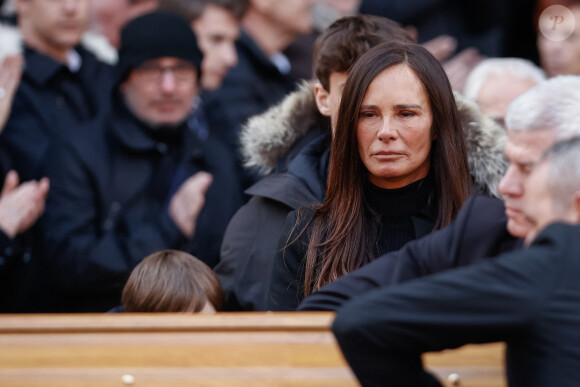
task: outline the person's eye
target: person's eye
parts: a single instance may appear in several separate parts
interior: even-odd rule
[[[402,111],[398,114],[400,114],[400,116],[404,118],[408,118],[416,116],[416,113],[412,111]]]
[[[363,118],[373,118],[377,116],[377,114],[373,111],[363,111],[360,113],[360,117]]]
[[[526,164],[523,164],[519,166],[520,172],[526,175],[529,175],[531,172],[534,166]]]

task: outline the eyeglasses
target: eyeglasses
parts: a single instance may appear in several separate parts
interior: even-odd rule
[[[150,64],[146,63],[133,70],[135,75],[144,81],[149,82],[158,82],[166,72],[171,72],[177,81],[188,81],[194,78],[196,74],[196,68],[188,62],[184,62],[171,66],[158,66],[154,64]]]

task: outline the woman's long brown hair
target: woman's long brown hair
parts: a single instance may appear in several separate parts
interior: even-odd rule
[[[356,131],[362,102],[370,84],[380,72],[399,63],[409,66],[421,80],[430,102],[433,115],[433,140],[430,157],[434,178],[434,191],[430,200],[434,200],[438,209],[438,217],[435,224],[436,229],[446,226],[452,221],[469,194],[471,184],[464,136],[452,89],[445,73],[438,61],[420,45],[390,42],[376,46],[360,57],[349,72],[343,93],[333,140],[326,200],[316,208],[314,216],[305,228],[313,227],[306,258],[303,292],[305,296],[343,275],[358,268],[374,259],[377,253],[378,223],[364,196],[364,188],[369,174],[359,155]]]

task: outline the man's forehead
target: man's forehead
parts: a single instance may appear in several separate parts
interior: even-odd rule
[[[549,129],[540,129],[542,130],[522,131],[512,130],[508,131],[508,137],[505,148],[506,155],[510,160],[510,162],[524,163],[524,164],[536,162],[541,156],[543,152],[556,142],[556,137],[554,131]]]

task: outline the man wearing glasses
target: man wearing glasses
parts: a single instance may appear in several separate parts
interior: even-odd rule
[[[195,36],[187,22],[171,14],[157,12],[142,16],[132,21],[122,30],[113,111],[90,134],[76,137],[51,158],[51,176],[56,187],[48,200],[44,233],[47,253],[47,273],[57,293],[54,298],[58,302],[53,311],[80,312],[96,312],[105,311],[119,304],[122,288],[132,268],[146,256],[161,249],[187,250],[212,267],[217,262],[222,235],[229,220],[241,202],[232,156],[211,140],[198,142],[187,125],[187,120],[198,92],[202,55],[198,48]]]

